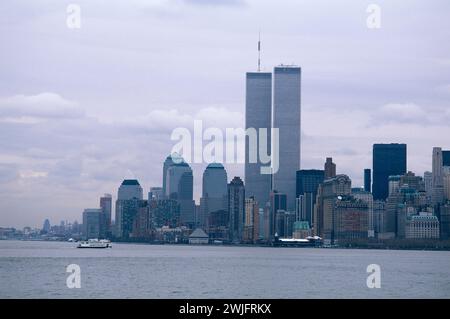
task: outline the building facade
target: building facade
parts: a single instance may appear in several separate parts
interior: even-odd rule
[[[307,170],[304,169],[297,171],[296,176],[296,213],[296,221],[308,221],[309,225],[314,225],[314,207],[316,200],[317,193],[319,185],[323,182],[325,178],[325,174],[324,170],[310,169]]]
[[[373,186],[372,191],[374,200],[385,200],[388,196],[388,180],[390,175],[402,175],[406,173],[407,167],[407,148],[406,144],[399,144],[394,143],[390,144],[373,144]]]
[[[234,177],[232,181],[228,185],[228,201],[229,223],[229,240],[233,243],[238,243],[242,242],[242,238],[244,229],[245,213],[245,190],[243,181],[238,177]]]
[[[222,164],[213,163],[208,165],[203,174],[202,187],[202,196],[200,200],[200,213],[197,222],[197,226],[205,230],[207,226],[208,217],[211,212],[226,210],[227,208],[227,174]]]
[[[268,146],[264,153],[270,155],[271,149],[272,106],[272,74],[265,72],[250,72],[246,74],[246,96],[245,125],[246,129],[254,128],[259,132],[260,129],[266,129],[267,137],[265,141],[261,141],[262,135],[258,133],[257,141],[253,140],[251,145],[248,135],[246,138],[245,145],[245,176],[246,192],[248,197],[253,196],[260,205],[265,205],[269,200],[269,196],[271,189],[271,174],[261,174],[261,166],[270,166],[270,163],[262,163],[260,156],[260,145],[264,144]],[[250,162],[250,158],[255,155],[257,156]]]
[[[278,171],[273,174],[272,189],[287,195],[287,207],[289,211],[295,211],[296,185],[296,171],[300,169],[300,140],[301,128],[300,124],[301,120],[301,68],[294,66],[279,66],[274,68],[274,86],[273,90],[274,94],[273,101],[273,128],[279,129],[279,144],[278,142],[279,166]],[[276,150],[273,144],[271,149]]]
[[[83,232],[83,238],[86,239],[97,239],[102,238],[100,234],[101,228],[101,220],[102,210],[100,209],[94,208],[96,209],[85,209],[83,212],[83,228],[82,226]]]

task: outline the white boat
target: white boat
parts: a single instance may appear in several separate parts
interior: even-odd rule
[[[78,244],[77,248],[112,248],[111,242],[108,240],[103,240],[105,239],[100,240],[96,239],[90,239],[86,241],[82,241]]]

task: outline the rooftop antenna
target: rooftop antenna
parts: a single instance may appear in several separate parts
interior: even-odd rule
[[[258,72],[262,71],[261,70],[261,43],[260,36],[260,32],[259,30],[258,46]]]

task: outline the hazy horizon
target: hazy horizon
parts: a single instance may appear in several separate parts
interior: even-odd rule
[[[363,168],[372,168],[372,144],[377,143],[406,143],[408,148],[408,169],[420,175],[431,170],[431,156],[434,145],[450,150],[450,22],[446,16],[450,6],[449,1],[413,1],[403,4],[386,1],[289,1],[233,0],[208,1],[204,0],[132,0],[122,3],[75,1],[81,8],[81,29],[67,28],[66,2],[42,0],[38,1],[1,1],[0,6],[0,34],[4,44],[0,53],[0,135],[0,227],[40,227],[47,217],[53,225],[65,220],[81,222],[82,209],[98,207],[102,193],[111,193],[115,202],[118,187],[124,178],[137,178],[146,194],[151,186],[162,186],[162,164],[174,144],[169,138],[175,127],[192,127],[193,120],[203,120],[205,127],[243,127],[245,107],[245,72],[256,71],[258,33],[262,32],[262,71],[272,71],[275,65],[294,63],[302,67],[302,121],[301,168],[322,168],[326,157],[332,157],[337,166],[337,173],[350,175],[354,187],[363,185]],[[367,29],[367,5],[377,3],[381,9],[381,29]],[[191,164],[194,174],[194,199],[199,200],[204,164]],[[235,176],[244,177],[243,165],[225,165],[229,181]]]

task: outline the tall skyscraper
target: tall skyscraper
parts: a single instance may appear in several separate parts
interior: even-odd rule
[[[104,196],[100,197],[100,207],[102,212],[100,224],[100,233],[101,237],[105,238],[109,236],[111,230],[111,226],[112,204],[112,198],[111,194],[104,194]]]
[[[43,224],[42,231],[48,233],[50,231],[51,227],[49,219],[45,219],[44,223]]]
[[[260,141],[261,136],[258,133],[258,140],[256,145],[252,145],[257,156],[256,163],[250,163],[250,151],[249,138],[246,136],[245,149],[246,156],[245,167],[245,178],[246,192],[248,197],[253,196],[260,206],[265,205],[269,200],[269,196],[271,189],[271,174],[261,174],[261,166],[270,166],[270,163],[261,163],[259,154],[260,150],[260,142],[267,146],[265,153],[270,155],[271,150],[272,90],[272,74],[265,72],[250,72],[246,74],[246,100],[245,123],[246,129],[253,128],[259,133],[259,129],[267,129],[267,141]]]
[[[82,230],[83,228],[83,238],[88,239],[97,239],[102,238],[101,233],[101,216],[103,212],[102,209],[85,209],[83,213],[83,225]]]
[[[300,169],[301,104],[301,68],[296,66],[282,66],[274,67],[274,71],[273,124],[273,128],[279,128],[279,170],[273,174],[273,181],[272,189],[287,195],[287,209],[291,211],[295,210],[296,186],[296,171]],[[274,144],[271,149],[275,149]]]
[[[313,211],[319,185],[324,182],[324,170],[309,169],[307,170],[298,170],[296,174],[296,195],[297,199],[296,206],[296,221],[308,221],[310,227],[313,223]]]
[[[189,180],[192,175],[192,170],[190,166],[185,162],[183,161],[179,163],[174,163],[167,169],[166,176],[166,188],[165,186],[166,194],[166,198],[175,199],[181,199],[179,198],[188,199],[192,199],[193,186],[191,185]]]
[[[234,177],[232,181],[228,185],[228,202],[229,224],[229,237],[230,241],[234,243],[238,243],[242,241],[243,232],[244,228],[245,214],[245,190],[243,181],[238,177]]]
[[[251,243],[258,240],[259,234],[259,209],[258,204],[254,198],[250,197],[245,199],[245,208],[244,225],[243,242]]]
[[[371,169],[367,168],[365,169],[364,170],[364,189],[365,191],[370,193],[371,191]]]
[[[336,175],[336,164],[334,163],[333,162],[331,157],[327,157],[324,165],[325,179],[332,178],[334,178]]]
[[[118,190],[118,196],[116,202],[115,233],[116,236],[120,238],[128,238],[132,232],[133,228],[133,223],[135,218],[138,213],[139,209],[143,204],[143,191],[138,181],[133,179],[123,181]]]
[[[176,200],[180,205],[180,218],[183,225],[190,227],[194,227],[195,221],[195,203],[193,199],[193,175],[191,167],[182,159],[174,163],[167,169],[166,184],[166,196],[167,198]]]
[[[433,180],[432,203],[435,205],[443,202],[444,198],[444,190],[443,159],[443,153],[441,147],[434,147],[432,155],[432,174]]]
[[[392,144],[374,144],[373,147],[373,189],[372,189],[374,200],[385,200],[388,196],[388,186],[389,176],[394,175],[402,175],[406,173],[407,165],[407,148],[406,144],[390,143]]]
[[[143,199],[143,192],[142,188],[137,180],[133,179],[127,179],[123,181],[118,190],[118,200],[129,200],[135,198],[141,200]]]
[[[444,199],[445,201],[450,200],[450,166],[444,166],[443,173],[443,181]]]
[[[443,158],[442,149],[439,147],[435,147],[433,148],[432,161],[432,165],[433,183],[433,187],[440,186],[442,186],[443,170]]]
[[[222,164],[216,163],[212,163],[208,165],[203,174],[202,191],[202,197],[200,201],[200,215],[198,219],[198,227],[205,229],[209,214],[216,211],[226,211],[227,207],[227,174]]]
[[[168,156],[167,157],[164,162],[163,167],[163,187],[162,185],[163,191],[163,196],[165,197],[167,193],[167,189],[166,191],[167,185],[167,179],[166,181],[167,176],[167,172],[170,166],[171,167],[174,163],[174,162],[172,158],[172,154]]]
[[[450,150],[443,150],[442,152],[443,162],[443,166],[447,166],[450,167]]]

